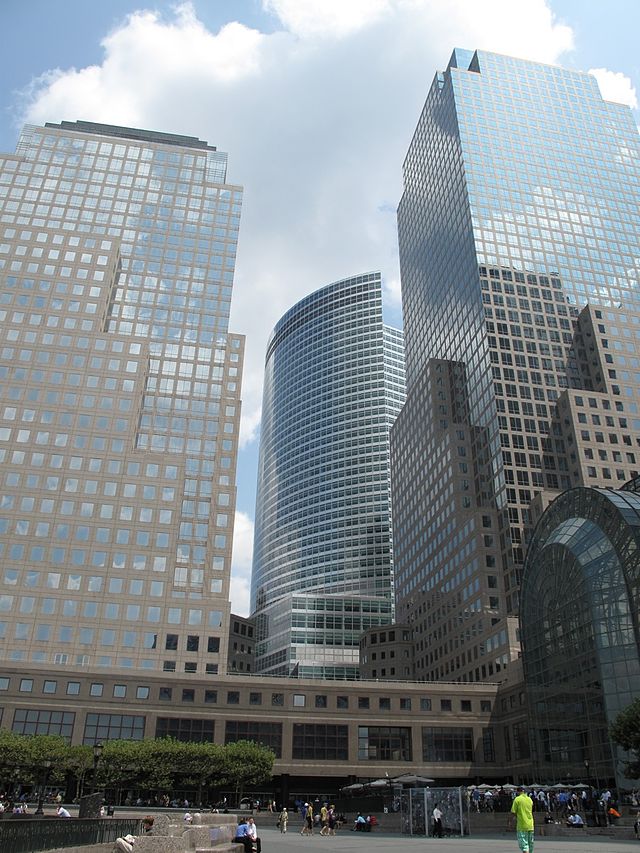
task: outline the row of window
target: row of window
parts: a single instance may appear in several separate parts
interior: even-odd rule
[[[348,725],[305,723],[294,723],[292,729],[292,758],[300,760],[349,760],[349,729]],[[388,726],[358,726],[358,760],[409,762],[413,760],[412,733],[410,727]],[[474,730],[466,727],[421,727],[422,761],[442,763],[474,761]],[[89,745],[114,739],[143,740],[145,733],[145,717],[125,714],[87,713],[82,743]],[[75,719],[75,712],[16,709],[11,730],[19,734],[45,734],[60,735],[71,741]],[[282,723],[230,720],[225,722],[225,744],[246,740],[257,742],[272,749],[276,758],[282,758]],[[155,738],[171,737],[184,742],[214,742],[215,720],[159,717],[156,722]],[[483,760],[486,764],[495,761],[493,729],[484,729],[482,733]]]
[[[175,701],[179,699],[183,702],[192,703],[196,702],[196,689],[162,686],[158,690],[158,699],[164,701]],[[303,694],[293,694],[291,698],[291,706],[296,708],[313,707],[317,709],[329,709],[329,696],[325,694],[314,694],[312,706],[310,696]],[[347,710],[351,707],[360,710],[371,710],[374,706],[369,696],[350,697],[345,695],[337,695],[334,708],[338,710]],[[397,702],[392,702],[392,697],[378,697],[378,710],[385,711],[397,710],[410,711],[415,708],[411,697],[399,697]],[[268,698],[259,691],[249,691],[248,702],[250,706],[261,706],[268,703]],[[45,679],[42,685],[42,694],[53,695],[58,692],[58,681],[53,679]],[[226,695],[226,705],[241,705],[241,692],[237,690],[227,690]],[[272,707],[284,707],[286,694],[282,692],[271,692],[270,703]],[[112,698],[125,698],[128,694],[128,686],[123,684],[113,684],[112,691]],[[218,704],[218,690],[205,689],[202,698],[206,704]],[[30,693],[34,691],[34,680],[30,678],[21,678],[19,684],[19,692]],[[104,695],[104,684],[100,682],[92,682],[89,686],[89,696],[100,697]],[[66,681],[65,695],[79,695],[81,686],[79,681]],[[148,686],[138,685],[135,689],[135,698],[145,700],[150,698],[150,690]],[[432,701],[431,697],[421,696],[419,700],[419,711],[433,711]],[[442,698],[440,702],[440,712],[453,712],[453,700]],[[459,703],[459,711],[464,712],[473,712],[473,704],[471,700],[462,699]],[[491,701],[480,699],[480,709],[481,713],[490,713],[492,709]],[[10,684],[10,677],[0,677],[0,691],[8,691]]]

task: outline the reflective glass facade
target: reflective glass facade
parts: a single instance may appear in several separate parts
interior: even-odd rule
[[[398,620],[415,626],[417,677],[490,678],[518,653],[513,618],[519,608],[519,591],[532,499],[543,490],[564,490],[586,478],[586,467],[577,463],[557,410],[558,401],[573,389],[599,391],[599,408],[630,415],[636,402],[617,400],[611,368],[602,354],[602,372],[593,370],[588,333],[581,328],[581,311],[587,302],[600,309],[637,311],[639,239],[637,194],[640,145],[631,110],[602,100],[595,78],[587,74],[479,51],[455,50],[448,67],[434,79],[404,164],[404,191],[398,214],[407,373],[407,402],[393,430],[394,536]],[[615,468],[592,466],[597,485]]]
[[[279,321],[270,338],[266,357],[252,583],[252,610],[256,615],[256,663],[258,671],[287,674],[295,667],[300,676],[351,677],[357,676],[359,634],[366,628],[391,621],[393,579],[390,518],[388,445],[389,429],[404,400],[404,370],[402,333],[383,324],[381,282],[379,272],[338,281],[304,298]]]
[[[242,189],[225,183],[226,154],[195,138],[82,122],[57,125],[24,128],[15,154],[0,157],[0,465],[0,655],[10,661],[49,666],[155,670],[179,674],[226,672],[229,577],[233,523],[243,338],[227,332]]]
[[[615,717],[640,694],[640,612],[640,495],[631,492],[581,488],[570,490],[554,501],[537,526],[527,556],[522,586],[521,628],[525,679],[529,704],[533,761],[539,778],[582,778],[588,761],[589,782],[597,786],[622,783],[621,764],[607,732]]]

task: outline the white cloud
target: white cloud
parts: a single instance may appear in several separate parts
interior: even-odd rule
[[[86,68],[54,70],[39,78],[25,95],[21,119],[36,122],[83,119],[200,136],[229,154],[228,180],[246,187],[230,328],[247,336],[243,390],[242,443],[253,441],[259,426],[266,341],[275,323],[299,298],[332,281],[364,271],[380,270],[397,310],[399,281],[395,208],[400,198],[402,162],[435,71],[444,67],[454,47],[484,48],[554,63],[572,44],[572,31],[556,22],[545,0],[325,0],[263,0],[281,23],[278,31],[265,34],[235,21],[210,33],[187,2],[165,19],[158,12],[136,11],[104,38],[102,63]],[[240,574],[233,581],[234,595],[245,596],[247,585]]]
[[[597,80],[602,96],[605,100],[626,105],[634,109],[638,109],[638,101],[635,88],[633,86],[631,81],[627,76],[620,72],[615,72],[605,68],[595,68],[588,70]]]
[[[263,0],[264,7],[276,15],[287,30],[301,37],[323,36],[340,38],[351,34],[380,19],[392,6],[391,0],[324,0]]]
[[[249,614],[250,604],[250,586],[253,546],[253,521],[244,513],[236,511],[235,518],[233,544],[233,556],[230,586],[230,599],[232,603],[232,610],[236,615],[245,616]]]

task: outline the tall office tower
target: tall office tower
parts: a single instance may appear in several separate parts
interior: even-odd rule
[[[632,474],[636,456],[626,442],[635,446],[638,433],[630,419],[637,404],[621,390],[608,354],[598,369],[589,335],[601,327],[597,312],[637,308],[640,248],[638,204],[639,150],[637,126],[628,108],[603,101],[594,76],[484,52],[455,51],[445,72],[436,74],[404,164],[404,191],[398,213],[407,373],[407,402],[392,433],[392,452],[397,618],[414,626],[416,678],[494,679],[518,650],[514,623],[532,499],[540,492],[556,493],[582,481],[607,485],[606,470]],[[570,442],[569,411],[589,421],[576,420],[582,448],[601,464],[585,463],[589,456]],[[629,346],[636,347],[637,331],[629,325]],[[603,432],[613,437],[605,446],[598,438]],[[578,317],[587,302],[594,307]]]
[[[252,611],[256,618],[256,670],[267,673],[332,678],[357,678],[360,635],[367,628],[392,621],[393,570],[389,492],[389,430],[404,400],[404,357],[402,333],[383,324],[380,273],[352,277],[329,285],[303,299],[283,316],[271,334],[266,355],[252,581]]]
[[[225,184],[226,155],[194,138],[99,124],[65,123],[24,129],[15,154],[0,158],[0,322],[2,329],[0,407],[0,657],[29,666],[122,670],[138,669],[179,675],[227,672],[228,592],[232,538],[243,338],[227,332],[242,189]]]

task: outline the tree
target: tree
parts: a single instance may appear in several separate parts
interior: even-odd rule
[[[223,780],[235,788],[238,800],[242,797],[243,789],[248,785],[257,785],[270,780],[275,756],[271,749],[251,741],[239,741],[227,745],[224,749],[224,763],[222,771]]]
[[[630,760],[625,762],[625,777],[632,779],[640,778],[640,698],[636,698],[632,703],[619,713],[610,728],[610,735],[613,741],[630,753]]]
[[[185,787],[192,787],[197,786],[198,792],[196,802],[202,805],[203,799],[203,791],[208,788],[218,786],[223,776],[225,748],[213,743],[184,743],[181,759],[181,772]]]
[[[64,768],[76,781],[76,796],[81,796],[83,792],[86,774],[93,768],[93,752],[92,747],[83,745],[76,745],[68,747],[64,763]]]

